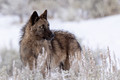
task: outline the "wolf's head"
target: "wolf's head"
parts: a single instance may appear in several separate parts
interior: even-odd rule
[[[30,31],[30,35],[31,33],[34,37],[35,36],[36,39],[44,39],[49,40],[53,39],[54,35],[49,28],[49,22],[47,20],[47,10],[45,10],[44,13],[39,16],[38,15],[36,11],[34,11],[29,20],[29,24],[32,26],[29,26]]]

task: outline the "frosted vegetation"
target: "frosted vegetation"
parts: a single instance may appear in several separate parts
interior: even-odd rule
[[[85,49],[85,47],[83,47],[82,55],[81,56],[81,60],[77,59],[77,56],[73,57],[72,56],[72,60],[74,57],[74,60],[69,71],[67,71],[55,69],[55,71],[51,72],[50,71],[46,69],[46,78],[44,78],[41,72],[41,68],[44,63],[44,62],[46,58],[46,53],[44,53],[38,57],[38,64],[36,69],[35,66],[33,70],[30,70],[28,66],[26,67],[22,67],[22,65],[18,57],[18,52],[17,54],[15,50],[5,50],[6,52],[10,52],[8,53],[6,53],[2,59],[3,60],[2,63],[6,64],[10,64],[9,67],[4,65],[3,67],[1,64],[0,73],[0,80],[119,80],[120,78],[120,73],[119,69],[118,69],[120,65],[116,62],[118,61],[114,55],[114,57],[112,60],[111,55],[111,54],[109,49],[104,51],[98,51],[97,54],[99,54],[96,59],[94,53],[97,53],[94,51],[89,50],[91,49]],[[73,64],[76,63],[80,65],[78,66],[80,67],[76,68],[76,64]],[[12,54],[10,53],[15,54],[11,56],[8,54]],[[14,61],[12,60],[10,59],[14,59]],[[7,57],[7,59],[5,59],[6,57]],[[2,52],[4,53],[4,51]],[[77,68],[77,72],[76,70]]]

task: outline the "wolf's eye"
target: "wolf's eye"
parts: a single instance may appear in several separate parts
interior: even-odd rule
[[[43,29],[43,26],[40,26],[41,29]]]
[[[45,29],[45,25],[41,25],[40,27],[39,25],[39,29],[42,31],[46,30]]]
[[[45,29],[43,28],[46,26],[42,25],[38,27],[41,29]]]

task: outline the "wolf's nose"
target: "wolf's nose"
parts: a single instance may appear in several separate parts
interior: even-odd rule
[[[51,34],[52,39],[54,36],[54,34]]]
[[[55,38],[54,37],[54,34],[51,34],[51,39]]]

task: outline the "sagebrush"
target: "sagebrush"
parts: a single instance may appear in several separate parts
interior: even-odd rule
[[[41,67],[44,61],[45,57],[44,55],[47,53],[43,53],[45,54],[39,56],[38,60],[38,64],[39,64],[36,69],[35,67],[33,70],[30,70],[28,66],[27,67],[19,68],[14,65],[18,65],[15,63],[20,63],[15,61],[14,61],[12,65],[13,69],[12,71],[12,75],[10,75],[7,73],[7,69],[6,66],[3,66],[0,70],[0,79],[3,80],[34,80],[32,79],[37,80],[120,80],[120,76],[119,65],[117,62],[118,61],[115,56],[113,57],[111,57],[111,54],[109,48],[103,53],[96,53],[100,55],[99,60],[98,59],[99,63],[98,65],[93,54],[91,50],[89,49],[85,49],[83,46],[82,56],[81,60],[78,61],[75,57],[74,60],[74,61],[71,65],[71,67],[69,71],[60,70],[56,69],[54,71],[50,72],[50,71],[46,69],[47,75],[46,73],[46,78],[43,78],[42,74],[41,73]],[[76,61],[78,65],[79,64],[78,70],[77,74],[75,70],[76,67],[74,63],[76,63]]]

